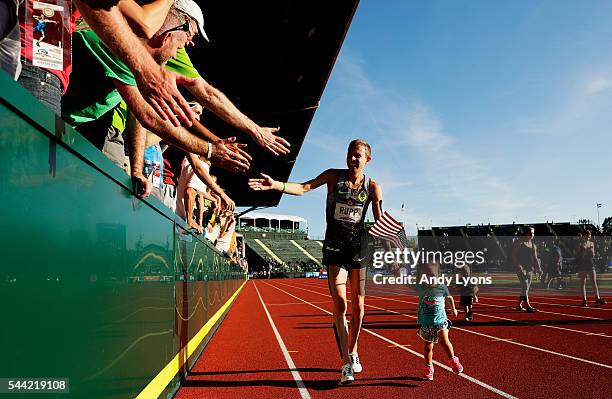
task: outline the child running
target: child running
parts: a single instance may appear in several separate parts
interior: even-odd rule
[[[449,357],[448,364],[455,373],[460,373],[464,370],[457,356],[455,356],[453,346],[449,339],[448,334],[450,326],[450,322],[447,318],[445,308],[445,299],[449,303],[452,313],[456,317],[458,313],[453,299],[445,285],[441,284],[420,283],[424,275],[428,278],[438,277],[439,265],[435,263],[430,263],[421,266],[422,270],[419,274],[416,286],[419,295],[418,316],[417,322],[420,327],[417,333],[424,341],[424,358],[426,363],[424,373],[424,379],[432,381],[434,376],[433,359],[433,348],[440,338],[441,343]]]
[[[478,302],[477,294],[479,289],[477,284],[474,284],[469,281],[471,274],[471,267],[468,265],[463,266],[459,273],[461,277],[465,278],[464,283],[460,285],[460,304],[465,310],[465,321],[472,321],[473,319],[472,307],[474,302]]]

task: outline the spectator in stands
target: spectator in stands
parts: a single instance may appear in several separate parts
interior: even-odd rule
[[[177,83],[185,85],[194,84],[194,80],[170,72],[161,67],[156,61],[145,44],[140,40],[142,36],[138,37],[134,32],[156,32],[166,17],[165,13],[150,9],[154,3],[161,8],[165,7],[164,0],[157,0],[152,2],[145,7],[140,7],[132,0],[112,0],[101,2],[96,2],[89,0],[73,0],[87,22],[113,54],[133,72],[136,85],[144,101],[149,104],[162,121],[168,120],[177,128],[181,122],[186,127],[190,127],[195,115],[178,90]],[[138,25],[142,18],[153,14],[160,16],[158,26],[148,20],[146,26]],[[132,3],[125,6],[126,1]]]
[[[235,249],[236,243],[236,234],[235,232],[236,220],[232,212],[225,211],[224,214],[225,214],[219,235],[215,244],[216,248],[220,251],[225,253],[231,255]]]
[[[7,72],[16,81],[21,71],[20,52],[20,32],[17,13],[18,9],[18,0],[0,0],[0,68]]]
[[[71,0],[59,0],[51,6],[32,0],[26,0],[20,3],[18,14],[19,18],[20,54],[21,69],[17,81],[57,115],[61,115],[61,96],[67,89],[72,66],[71,51],[71,35],[75,28],[76,22],[80,15],[78,11],[73,5]]]
[[[221,140],[197,122],[188,130],[182,127],[176,128],[161,120],[144,101],[135,85],[136,81],[130,70],[109,51],[91,30],[83,30],[75,33],[73,42],[75,59],[73,78],[75,84],[71,85],[64,99],[64,115],[70,121],[79,125],[80,130],[87,136],[106,136],[108,123],[104,123],[101,127],[94,124],[116,106],[123,97],[134,116],[141,121],[143,126],[167,141],[197,154],[205,155],[213,162],[231,171],[243,171],[249,168],[249,156],[242,150],[243,146],[234,143],[234,138]],[[196,28],[187,15],[172,8],[163,25],[155,37],[147,42],[152,54],[161,64],[173,56],[178,48],[183,46],[194,37]],[[142,132],[130,138],[130,156],[139,159],[143,158],[146,139],[146,134]],[[140,168],[131,167],[133,173],[140,173]],[[136,123],[135,118],[128,118],[128,124]],[[143,129],[133,128],[131,132],[139,132]],[[205,136],[209,141],[200,138]]]
[[[524,228],[522,236],[515,241],[512,252],[512,258],[521,288],[521,294],[516,309],[521,311],[536,312],[537,310],[529,303],[529,291],[534,273],[541,273],[540,262],[538,256],[537,247],[533,240],[535,233],[534,228],[528,226]]]
[[[595,248],[594,243],[591,239],[591,234],[590,230],[586,230],[583,234],[579,233],[578,236],[579,241],[576,250],[576,258],[583,300],[582,305],[587,307],[588,305],[586,290],[586,277],[589,277],[595,298],[595,305],[602,305],[607,302],[600,297],[597,284],[595,267],[593,259],[595,255]]]
[[[329,287],[334,304],[334,323],[339,339],[343,364],[340,384],[354,382],[354,374],[363,371],[357,351],[358,340],[364,314],[366,268],[365,262],[367,247],[363,241],[366,237],[364,223],[369,203],[373,202],[373,213],[376,221],[382,214],[382,189],[374,180],[367,178],[363,172],[366,165],[371,159],[371,147],[365,140],[359,139],[349,143],[346,161],[348,169],[328,169],[315,178],[303,183],[288,183],[276,181],[269,176],[262,174],[262,179],[249,179],[249,187],[254,190],[274,190],[293,195],[302,195],[323,185],[327,185],[327,201],[326,212],[327,226],[323,251],[323,263],[327,266]],[[351,295],[352,317],[349,331],[346,318],[347,306],[346,289],[347,279],[351,285]]]

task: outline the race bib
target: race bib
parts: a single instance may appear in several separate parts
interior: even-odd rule
[[[340,203],[336,203],[334,218],[336,220],[342,221],[346,222],[357,223],[361,221],[362,212],[363,208],[360,206],[353,206],[345,204]]]

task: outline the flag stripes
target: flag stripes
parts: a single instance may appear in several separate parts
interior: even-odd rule
[[[407,237],[403,226],[384,210],[383,215],[382,215],[369,230],[369,234],[376,237],[391,241],[397,248],[406,248],[408,245]]]

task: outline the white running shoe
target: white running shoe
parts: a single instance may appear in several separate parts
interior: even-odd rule
[[[352,368],[354,373],[360,373],[362,370],[362,366],[357,352],[352,352],[348,354],[351,362]]]
[[[353,369],[351,363],[348,363],[343,366],[342,371],[342,376],[340,382],[341,385],[345,384],[349,384],[353,382],[354,382]]]

